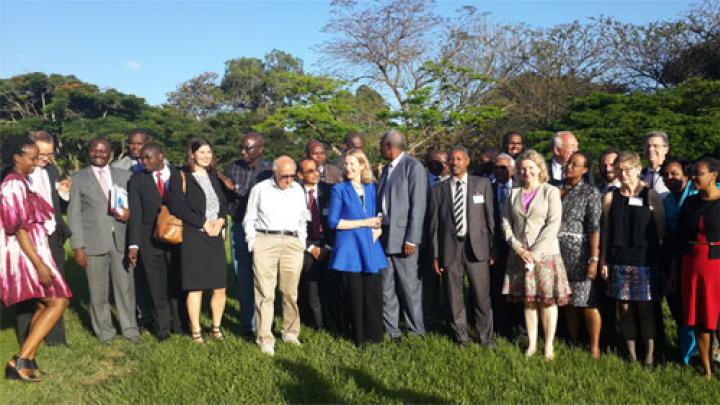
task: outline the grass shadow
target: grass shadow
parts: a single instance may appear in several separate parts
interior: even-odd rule
[[[366,372],[356,368],[346,368],[342,371],[356,382],[358,387],[366,392],[373,392],[387,399],[387,402],[430,404],[447,403],[448,401],[440,397],[429,394],[421,393],[410,389],[400,388],[390,388]]]
[[[311,366],[290,360],[280,359],[277,362],[281,369],[291,374],[294,382],[284,385],[279,388],[285,401],[292,403],[344,403],[347,401],[335,393],[333,383],[322,377],[320,373]]]

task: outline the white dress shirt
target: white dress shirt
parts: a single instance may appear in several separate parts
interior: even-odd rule
[[[467,234],[467,207],[468,191],[467,172],[461,178],[457,178],[453,176],[450,181],[451,193],[451,205],[450,209],[454,212],[454,203],[457,186],[456,186],[458,181],[462,182],[462,187],[464,195],[462,203],[463,217],[463,231],[457,234],[458,237],[465,237]]]
[[[294,182],[284,190],[280,189],[273,177],[257,184],[251,190],[243,223],[249,251],[252,253],[256,236],[256,230],[296,232],[301,243],[305,246],[307,234],[307,223],[311,218],[307,205],[306,195],[302,187],[298,183]]]
[[[670,193],[669,189],[666,186],[662,177],[659,166],[656,171],[649,167],[646,167],[642,176],[643,181],[645,182],[647,186],[653,189],[663,198]]]
[[[37,166],[29,176],[32,190],[43,198],[53,209],[50,219],[42,223],[46,230],[48,236],[55,232],[57,224],[55,217],[54,208],[52,198],[52,188],[54,185],[49,184],[51,183],[46,168]]]
[[[564,166],[558,162],[557,162],[555,158],[554,157],[551,161],[551,171],[552,171],[551,175],[552,179],[557,180],[562,180],[564,177]]]

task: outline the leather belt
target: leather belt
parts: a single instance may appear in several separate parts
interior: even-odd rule
[[[269,235],[273,235],[288,236],[298,237],[298,233],[296,231],[278,230],[266,230],[256,229],[256,232],[265,234]]]
[[[720,242],[702,242],[692,241],[688,241],[688,244],[693,245],[699,245],[716,246],[720,246]]]

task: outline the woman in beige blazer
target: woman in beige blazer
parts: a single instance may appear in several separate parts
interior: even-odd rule
[[[569,300],[570,290],[566,273],[560,253],[558,237],[562,213],[562,208],[559,190],[547,183],[548,176],[546,166],[541,155],[533,150],[528,150],[518,157],[516,165],[519,171],[520,187],[513,189],[503,208],[503,216],[502,225],[505,237],[511,248],[508,257],[503,292],[510,301],[525,303],[524,313],[529,342],[526,355],[531,357],[536,351],[539,317],[542,321],[545,337],[544,355],[548,359],[554,359],[553,343],[558,317],[558,305],[565,305]]]

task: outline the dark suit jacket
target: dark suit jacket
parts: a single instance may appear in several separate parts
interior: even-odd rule
[[[65,221],[63,216],[67,211],[67,202],[61,199],[55,185],[60,179],[59,169],[55,166],[49,163],[45,168],[47,172],[52,192],[52,203],[55,215],[55,219],[57,224],[56,231],[60,237],[57,240],[59,247],[63,246],[65,241],[70,237],[72,233]]]
[[[333,164],[325,163],[324,167],[324,171],[321,175],[321,181],[329,184],[330,185],[336,184],[343,181],[343,174],[341,169]]]
[[[466,202],[467,236],[475,256],[480,261],[489,260],[493,252],[494,235],[495,231],[494,197],[490,180],[476,176],[468,175],[468,183],[466,193]],[[457,241],[454,219],[452,191],[450,182],[455,180],[451,178],[444,181],[433,188],[430,204],[431,212],[429,230],[431,234],[432,248],[435,257],[439,258],[441,268],[454,264],[457,257],[456,253]]]
[[[323,247],[326,245],[331,246],[333,245],[334,237],[334,230],[328,225],[327,216],[331,191],[331,185],[321,181],[317,186],[318,188],[316,198],[321,217],[322,229],[321,240],[312,240],[310,237],[310,231],[311,223],[308,221],[307,228],[306,248],[312,245]],[[307,200],[307,191],[303,185],[303,191],[305,192]]]
[[[157,241],[153,236],[155,231],[155,227],[157,216],[163,203],[162,198],[158,190],[153,174],[144,171],[135,174],[131,177],[128,188],[129,197],[130,219],[128,226],[128,246],[134,245],[138,246],[143,255],[156,255],[163,254],[170,246]],[[177,170],[173,167],[169,167],[171,176],[178,176]]]
[[[386,201],[388,217],[388,223],[387,234],[382,236],[383,245],[387,254],[400,254],[405,243],[421,244],[427,205],[427,197],[428,181],[426,171],[420,162],[409,156],[406,152],[393,170],[392,174],[388,180],[389,163],[385,165],[380,181],[377,200],[377,211],[382,212],[383,194]]]

